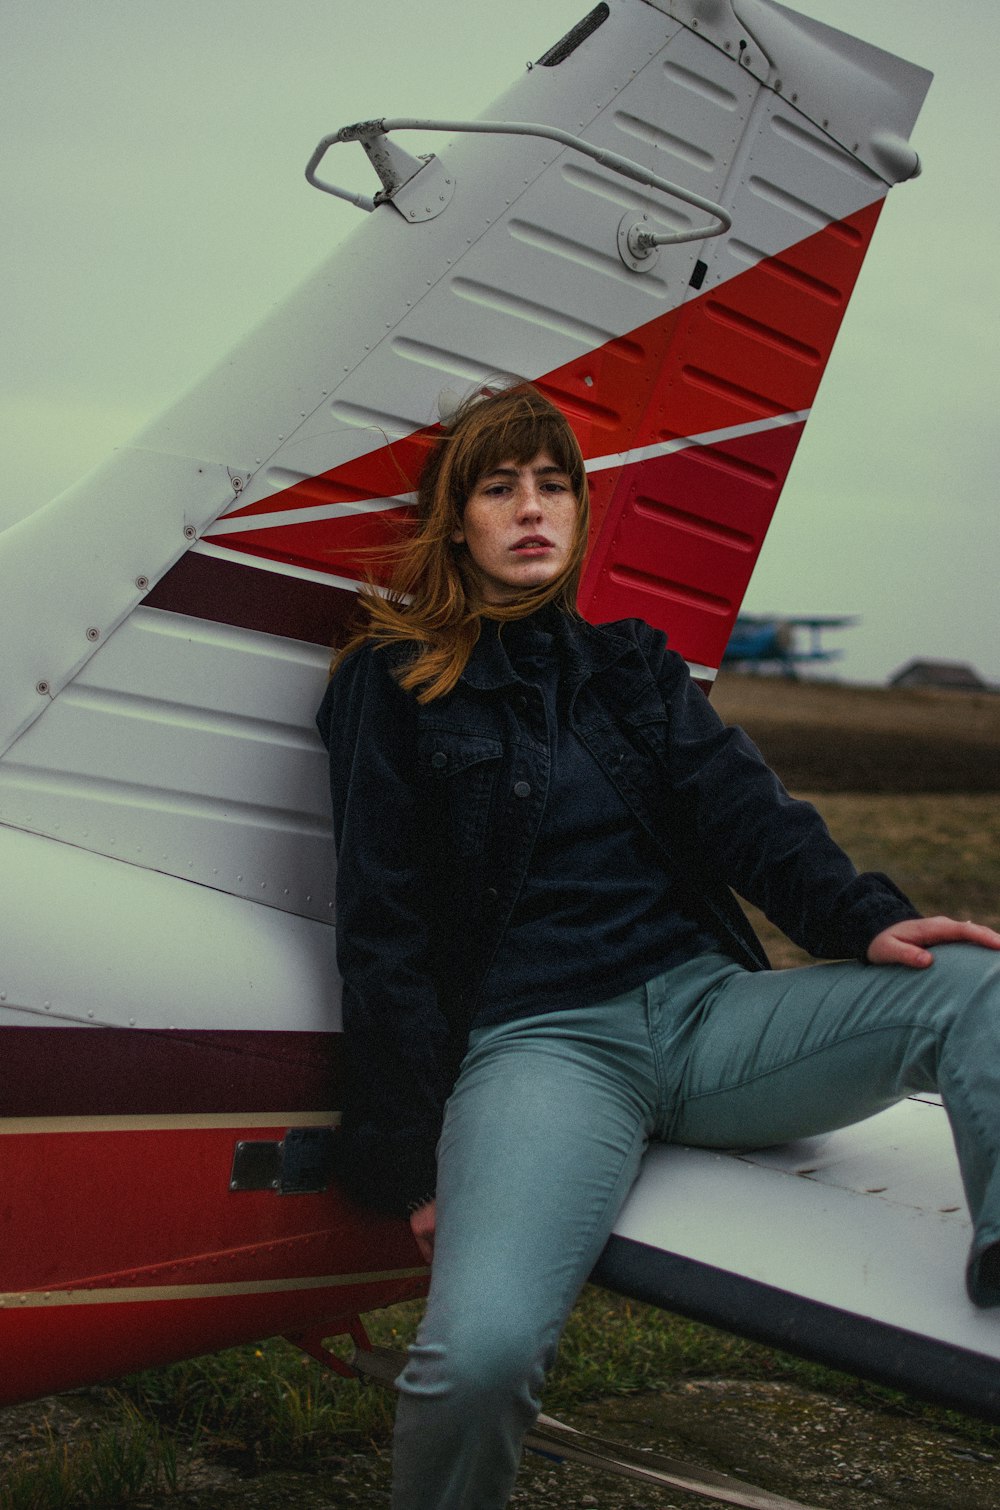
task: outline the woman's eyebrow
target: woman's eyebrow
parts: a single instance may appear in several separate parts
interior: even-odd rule
[[[481,474],[480,483],[492,478],[507,478],[516,479],[522,469],[514,467],[497,467]],[[557,465],[553,464],[531,469],[534,476],[541,477],[554,475],[568,477],[568,472]]]

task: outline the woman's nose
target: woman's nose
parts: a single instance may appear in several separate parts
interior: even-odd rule
[[[519,497],[519,515],[538,516],[542,511],[542,497],[537,487],[533,484],[529,484],[521,489]]]

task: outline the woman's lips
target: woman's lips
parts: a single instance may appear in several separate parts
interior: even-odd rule
[[[517,542],[511,547],[512,551],[522,555],[539,554],[545,553],[553,548],[553,543],[545,537],[539,536],[525,537]]]

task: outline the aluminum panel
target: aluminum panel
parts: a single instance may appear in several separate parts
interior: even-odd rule
[[[0,899],[5,931],[4,957],[0,971],[0,1026],[109,1026],[122,1028],[317,1031],[339,1031],[339,983],[334,960],[334,930],[308,919],[297,918],[134,864],[127,864],[40,836],[0,828]]]
[[[0,764],[0,815],[6,823],[192,880],[277,908],[331,921],[335,865],[330,823],[326,756],[312,720],[325,686],[328,655],[311,646],[143,609],[122,626],[42,719],[24,733]]]

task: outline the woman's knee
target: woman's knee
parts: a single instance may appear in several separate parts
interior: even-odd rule
[[[541,1334],[517,1321],[504,1321],[481,1313],[467,1326],[452,1327],[447,1338],[425,1342],[420,1340],[411,1348],[409,1361],[398,1383],[404,1392],[453,1399],[460,1409],[522,1407],[528,1412],[537,1412],[540,1389],[555,1352],[555,1335],[548,1328]]]
[[[926,984],[940,1000],[942,1011],[955,1019],[968,1012],[992,1014],[1000,1018],[1000,952],[969,944],[940,945],[933,950],[934,962],[922,975],[926,975]]]

